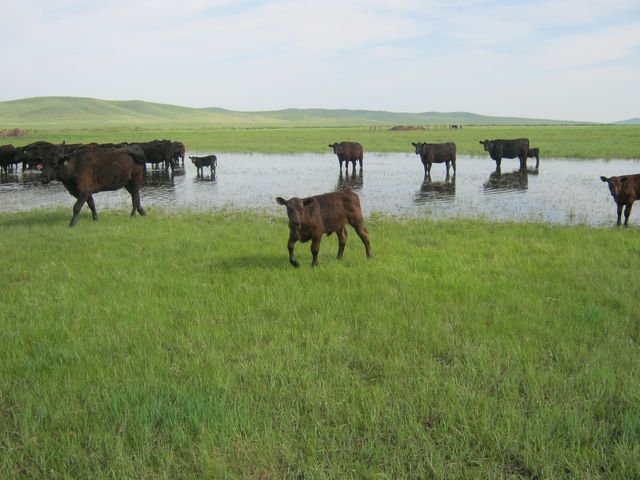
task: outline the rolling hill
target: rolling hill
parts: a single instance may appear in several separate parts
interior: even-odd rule
[[[213,108],[193,108],[147,102],[137,100],[125,101],[103,100],[79,97],[35,97],[23,99],[0,102],[0,128],[96,128],[117,127],[140,128],[208,128],[259,127],[290,127],[295,126],[312,127],[419,125],[448,124],[479,125],[551,125],[574,124],[578,122],[526,118],[485,116],[467,112],[438,112],[408,113],[362,110],[332,109],[289,109],[274,111],[242,112]]]

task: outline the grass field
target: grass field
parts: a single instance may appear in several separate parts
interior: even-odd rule
[[[311,269],[309,244],[298,245],[299,270],[288,265],[286,218],[224,209],[210,214],[149,212],[147,217],[128,220],[126,212],[104,211],[95,224],[84,211],[75,230],[67,228],[69,210],[0,215],[0,306],[0,478],[640,478],[640,326],[638,314],[640,242],[639,229],[604,229],[487,222],[368,219],[374,258],[367,262],[362,244],[351,229],[343,261],[336,261],[337,238],[323,239],[318,269]]]
[[[207,152],[216,153],[233,152],[248,153],[252,152],[271,153],[330,152],[328,145],[337,141],[358,141],[363,144],[365,152],[413,152],[412,141],[427,141],[433,143],[455,141],[459,155],[486,155],[478,140],[497,138],[509,138],[528,137],[531,145],[540,147],[542,158],[625,159],[640,159],[640,126],[472,126],[457,131],[432,127],[424,131],[392,131],[367,127],[333,128],[186,129],[176,130],[91,129],[71,130],[66,129],[32,130],[28,137],[17,139],[5,139],[6,144],[23,145],[38,140],[73,143],[139,141],[165,138],[182,141],[190,152]]]

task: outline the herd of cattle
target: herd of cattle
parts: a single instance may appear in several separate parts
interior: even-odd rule
[[[4,175],[22,163],[22,170],[33,169],[41,170],[43,181],[59,180],[76,200],[70,225],[74,226],[85,202],[89,207],[95,221],[97,217],[93,193],[124,188],[130,193],[132,204],[131,216],[146,214],[140,203],[140,191],[143,181],[146,164],[162,165],[166,169],[173,169],[180,164],[184,165],[185,147],[181,141],[155,140],[148,142],[109,144],[56,144],[38,141],[22,147],[0,146],[0,166]],[[342,190],[305,198],[276,198],[277,203],[287,207],[290,232],[288,244],[290,264],[299,265],[294,253],[294,246],[297,241],[305,242],[311,239],[312,265],[316,266],[321,237],[335,232],[339,241],[338,259],[342,257],[347,238],[346,223],[350,224],[364,243],[367,257],[372,257],[368,231],[365,227],[358,195],[350,190]],[[480,141],[500,171],[502,158],[519,158],[520,170],[526,170],[527,158],[536,158],[536,169],[539,169],[539,148],[530,148],[528,139],[486,140]],[[623,208],[625,217],[624,225],[627,226],[633,202],[640,196],[640,174],[599,178],[608,185],[617,206],[617,224],[620,225]],[[424,165],[425,177],[430,178],[432,165],[445,163],[448,178],[451,166],[456,175],[456,145],[452,142],[436,144],[418,142],[412,144]],[[347,170],[350,161],[355,171],[357,161],[361,169],[363,165],[363,146],[356,142],[341,142],[328,145],[337,156],[341,173],[343,162]],[[211,177],[215,178],[217,159],[215,154],[203,157],[189,157],[197,170],[198,176],[203,175],[204,166],[211,168]]]

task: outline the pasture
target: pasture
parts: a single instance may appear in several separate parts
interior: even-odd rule
[[[365,218],[375,258],[366,261],[363,246],[351,229],[343,261],[336,261],[336,236],[322,239],[319,268],[312,270],[309,244],[296,246],[301,268],[293,269],[287,261],[287,216],[226,209],[206,213],[149,211],[149,216],[130,220],[126,211],[104,211],[99,222],[81,221],[75,229],[67,229],[68,209],[0,214],[3,241],[0,248],[0,478],[187,478],[636,478],[640,476],[640,391],[637,263],[640,259],[640,229],[605,229],[459,220],[400,220],[377,216]]]
[[[168,138],[182,141],[190,151],[202,152],[271,153],[326,153],[331,151],[328,145],[340,141],[358,141],[363,145],[366,159],[367,152],[413,152],[412,142],[425,141],[430,143],[455,142],[458,155],[484,155],[483,147],[477,142],[484,139],[529,137],[532,147],[539,147],[542,159],[547,158],[614,159],[636,159],[640,157],[640,126],[466,126],[458,130],[443,129],[432,126],[422,131],[389,131],[387,127],[363,127],[328,128],[306,127],[297,128],[177,129],[144,130],[131,128],[108,128],[74,129],[57,128],[28,130],[28,137],[6,139],[5,143],[22,146],[37,140],[43,140],[55,143],[78,143],[141,142],[155,139]]]

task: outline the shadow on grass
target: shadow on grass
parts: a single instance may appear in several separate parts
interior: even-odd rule
[[[64,212],[56,211],[54,212],[43,212],[23,214],[12,214],[0,219],[0,226],[6,227],[23,226],[57,225],[64,226],[68,226],[72,214]]]
[[[289,263],[288,258],[286,254],[281,256],[271,255],[255,254],[229,257],[219,260],[216,259],[211,261],[211,266],[215,268],[231,269],[252,268],[277,269],[289,268],[294,269]]]

